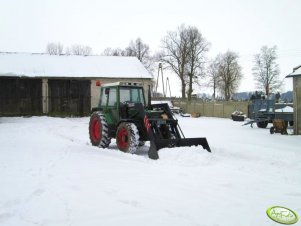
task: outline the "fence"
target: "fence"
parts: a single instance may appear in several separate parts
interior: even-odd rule
[[[187,113],[194,114],[192,113],[197,113],[201,115],[201,116],[212,117],[229,118],[233,112],[237,110],[244,112],[246,115],[248,111],[248,101],[235,101],[213,102],[207,102],[200,100],[193,100],[189,102],[189,101],[181,99],[171,99],[172,102],[174,106],[180,107]]]

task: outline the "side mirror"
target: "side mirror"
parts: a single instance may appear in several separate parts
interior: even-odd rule
[[[109,95],[110,91],[110,88],[106,88],[105,90],[105,94],[108,95]]]

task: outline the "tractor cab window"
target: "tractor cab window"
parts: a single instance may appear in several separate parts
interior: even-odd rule
[[[117,93],[116,88],[110,88],[110,90],[108,102],[108,106],[116,106],[117,102],[116,93]]]
[[[105,106],[106,105],[107,95],[105,94],[106,90],[105,92],[106,89],[102,89],[100,101],[100,106]]]
[[[117,96],[116,98],[117,90],[117,89],[113,87],[114,88],[110,87],[112,88],[104,88],[102,91],[101,97],[101,101],[100,105],[105,107],[108,102],[108,106],[116,106],[117,102]]]
[[[145,105],[144,99],[143,92],[142,88],[128,87],[120,87],[120,101],[121,103],[125,102],[138,103],[143,103],[141,104]]]

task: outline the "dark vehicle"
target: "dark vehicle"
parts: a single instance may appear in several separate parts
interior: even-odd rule
[[[138,147],[144,145],[146,141],[150,141],[150,147],[147,155],[152,159],[159,159],[158,150],[165,147],[194,146],[202,145],[209,153],[211,151],[206,138],[185,138],[183,133],[167,104],[151,104],[149,89],[149,96],[148,105],[146,105],[143,86],[140,84],[119,82],[117,83],[106,84],[101,87],[101,99],[98,107],[92,109],[92,114],[90,118],[89,129],[90,138],[92,145],[104,148],[108,147],[112,138],[116,138],[116,142],[119,149],[124,152],[135,153]]]

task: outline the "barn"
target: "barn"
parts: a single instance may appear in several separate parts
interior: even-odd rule
[[[152,76],[144,67],[140,61],[135,57],[101,56],[50,55],[48,54],[23,53],[0,53],[0,116],[31,115],[78,115],[80,116],[89,114],[92,107],[96,107],[99,101],[101,84],[120,81],[139,82],[143,84],[146,91],[152,80]]]
[[[289,78],[293,78],[293,86],[294,104],[294,133],[297,135],[301,135],[301,65],[299,66],[294,68],[293,70],[294,71],[285,77]]]

